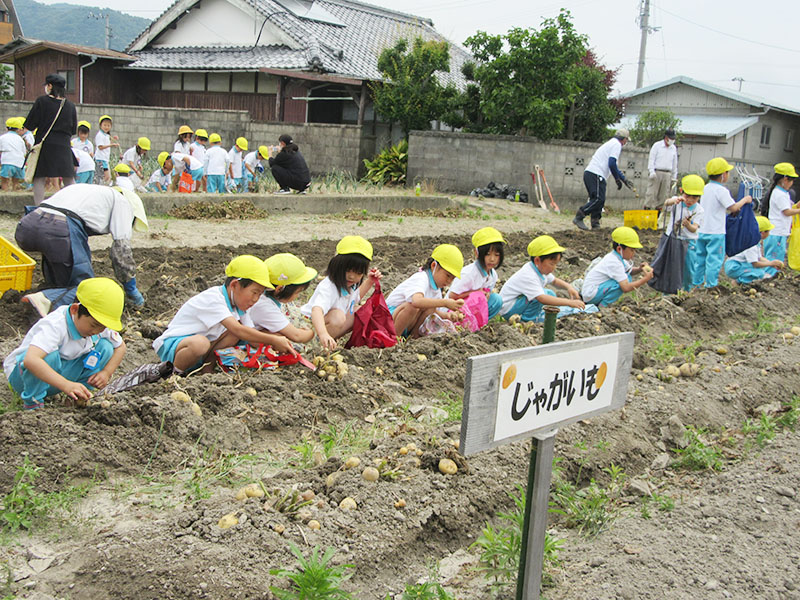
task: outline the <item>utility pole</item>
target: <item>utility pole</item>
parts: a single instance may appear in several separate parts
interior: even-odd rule
[[[105,49],[108,50],[110,46],[110,40],[112,36],[110,22],[110,14],[107,10],[105,13],[101,12],[96,14],[92,12],[88,13],[89,18],[105,21]]]
[[[640,6],[640,13],[637,20],[640,26],[641,34],[636,86],[637,89],[642,87],[646,54],[647,34],[658,30],[660,28],[653,28],[649,27],[650,0],[642,0]]]
[[[738,91],[741,91],[742,87],[742,84],[744,80],[742,77],[736,77],[732,78],[732,81],[738,82]]]

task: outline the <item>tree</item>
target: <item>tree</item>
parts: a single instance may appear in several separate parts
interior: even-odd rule
[[[616,80],[618,70],[611,70],[599,64],[593,51],[588,50],[575,68],[575,81],[579,90],[565,116],[565,138],[580,141],[599,142],[607,138],[607,128],[612,124],[618,122],[622,115],[622,101],[609,98]]]
[[[14,80],[12,68],[7,65],[0,65],[0,99],[6,100],[13,99],[14,95]]]
[[[580,91],[577,79],[577,65],[586,52],[586,37],[577,33],[572,25],[570,12],[562,10],[556,18],[543,20],[540,30],[513,28],[504,35],[491,35],[479,31],[464,42],[478,62],[468,65],[463,72],[477,84],[480,96],[462,101],[466,114],[472,109],[480,113],[480,118],[470,123],[468,129],[507,134],[531,134],[545,140],[558,137],[564,130],[566,112]]]
[[[656,142],[663,139],[666,129],[673,129],[677,130],[681,122],[674,113],[668,110],[652,110],[643,112],[639,115],[630,131],[632,142],[637,145],[649,147]]]
[[[407,39],[399,39],[393,47],[383,49],[378,60],[378,67],[386,81],[371,86],[376,111],[390,121],[400,123],[406,138],[411,130],[429,130],[431,121],[439,119],[447,112],[458,93],[454,85],[442,86],[435,75],[436,71],[449,72],[449,46],[447,42],[427,41],[418,36],[413,41],[409,52]]]

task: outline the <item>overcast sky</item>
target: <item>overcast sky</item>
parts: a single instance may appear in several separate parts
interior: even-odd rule
[[[732,78],[743,78],[741,92],[800,109],[800,46],[797,42],[797,7],[789,2],[777,0],[713,2],[698,0],[651,0],[650,27],[659,28],[648,36],[644,86],[680,75],[684,75],[737,91],[739,84]],[[607,67],[620,68],[616,92],[626,92],[635,88],[640,36],[637,20],[641,3],[637,0],[409,0],[402,2],[387,0],[371,0],[371,3],[432,19],[438,31],[454,42],[462,44],[466,38],[478,30],[502,34],[511,27],[538,27],[543,18],[556,16],[560,8],[571,10],[576,30],[588,36],[590,45]],[[170,4],[161,0],[99,0],[100,5],[150,19],[157,17]],[[85,4],[96,4],[98,0],[88,0]],[[40,0],[51,4],[56,0]]]

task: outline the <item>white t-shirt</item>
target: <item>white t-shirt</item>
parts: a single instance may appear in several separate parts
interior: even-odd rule
[[[45,200],[44,204],[69,210],[81,217],[88,228],[96,234],[105,234],[110,233],[115,240],[127,240],[131,239],[134,214],[130,204],[121,193],[110,187],[87,184],[74,184],[64,188]],[[57,211],[42,207],[38,209],[53,214],[63,214]]]
[[[709,181],[704,188],[704,192],[700,200],[700,204],[704,212],[704,219],[697,233],[705,234],[726,234],[726,225],[727,209],[735,203],[728,189],[718,182],[714,181]]]
[[[509,278],[500,290],[500,294],[503,304],[500,310],[500,314],[505,314],[510,311],[519,296],[524,295],[529,302],[546,293],[544,288],[555,280],[555,276],[551,273],[546,275],[542,275],[535,266],[532,261],[529,261]]]
[[[172,337],[192,335],[204,335],[211,343],[221,337],[227,330],[221,322],[229,317],[233,317],[243,325],[253,328],[253,324],[249,311],[243,312],[232,308],[232,301],[227,290],[224,286],[214,286],[194,296],[184,303],[170,322],[165,332],[153,342],[153,347],[157,353],[166,339]]]
[[[272,298],[273,297],[262,296],[249,312],[252,320],[256,328],[265,330],[272,333],[279,332],[289,325],[290,323],[280,303]]]
[[[196,141],[190,145],[190,154],[203,164],[206,151],[206,147]]]
[[[751,264],[762,259],[763,255],[761,251],[761,243],[759,243],[729,258],[729,260]]]
[[[120,161],[132,167],[141,168],[142,162],[141,156],[136,152],[136,145],[126,150],[123,154]]]
[[[93,156],[94,152],[94,146],[87,136],[87,140],[83,141],[78,137],[73,138],[71,141],[71,145],[73,148],[77,148],[84,151]]]
[[[185,154],[190,154],[191,150],[190,148],[191,144],[188,142],[184,142],[180,140],[176,140],[174,144],[174,149],[173,147],[174,152],[179,152]]]
[[[115,179],[115,185],[123,189],[135,192],[135,187],[133,183],[128,176],[124,175],[117,175]]]
[[[344,294],[339,291],[329,277],[325,277],[317,286],[313,294],[308,303],[301,307],[301,313],[305,316],[310,318],[312,313],[312,308],[319,306],[325,316],[332,309],[337,308],[343,311],[346,315],[354,312],[360,300],[360,295],[358,289],[358,285],[354,286]]]
[[[455,279],[448,293],[448,298],[454,294],[460,294],[485,289],[492,290],[497,282],[498,278],[495,268],[488,272],[484,271],[478,260],[464,267],[461,271],[460,279]]]
[[[79,163],[76,173],[81,173],[95,170],[95,164],[93,158],[85,151],[77,147],[73,147],[72,150]]]
[[[779,186],[776,186],[770,196],[768,219],[775,227],[769,231],[769,235],[782,236],[789,236],[792,224],[792,216],[787,216],[783,214],[783,210],[792,208],[792,204],[790,195],[788,191]]]
[[[665,219],[667,235],[674,235],[673,222],[673,210],[675,213],[674,222],[676,226],[681,223],[684,217],[689,217],[690,223],[699,227],[702,223],[703,219],[703,209],[699,202],[694,204],[691,208],[687,207],[683,202],[679,202],[678,204],[664,207],[664,211],[666,214]],[[686,240],[696,240],[698,237],[698,231],[692,232],[681,225],[678,238]]]
[[[169,172],[165,174],[161,168],[157,168],[151,175],[148,181],[148,185],[152,183],[156,183],[160,184],[164,189],[168,188],[171,183],[171,173]]]
[[[243,174],[242,170],[243,168],[242,164],[243,164],[242,152],[238,151],[235,145],[228,153],[228,160],[231,165],[232,169],[232,176],[236,179],[241,178]]]
[[[90,352],[100,338],[107,339],[115,349],[122,344],[122,339],[119,333],[109,329],[104,329],[98,336],[80,337],[75,328],[71,333],[68,323],[68,312],[71,305],[64,305],[56,309],[45,317],[36,322],[23,339],[22,344],[9,354],[4,361],[3,366],[6,377],[10,376],[17,364],[17,357],[24,352],[31,346],[35,346],[48,354],[58,350],[62,360],[73,360]]]
[[[389,295],[386,299],[388,307],[396,307],[411,301],[414,295],[421,292],[424,298],[433,298],[438,299],[442,298],[442,293],[440,288],[436,287],[429,269],[424,269],[415,273],[397,286]]]
[[[173,161],[174,165],[180,164],[185,166],[184,158],[188,158],[190,161],[189,169],[192,171],[203,168],[203,163],[196,158],[188,154],[184,154],[179,152],[173,152],[171,156]]]
[[[108,161],[110,158],[110,146],[104,149],[100,149],[99,146],[109,146],[111,143],[111,139],[110,135],[99,129],[95,137],[95,146],[98,148],[95,154],[95,160],[99,161],[102,160]]]
[[[613,280],[619,282],[628,281],[628,276],[633,266],[631,262],[623,259],[616,251],[612,251],[603,257],[599,263],[592,268],[586,276],[581,290],[581,294],[585,302],[590,302],[597,293],[600,285],[609,280]]]
[[[205,175],[226,175],[227,167],[229,161],[227,152],[220,146],[212,146],[206,151],[204,159],[205,169]]]
[[[257,165],[261,163],[261,160],[258,152],[254,151],[247,154],[244,159],[244,163],[250,166],[256,172]]]
[[[24,141],[20,135],[14,131],[9,131],[0,137],[0,151],[2,154],[1,165],[12,165],[18,167],[23,167],[25,160],[25,155],[27,151]]]
[[[34,144],[35,142],[35,138],[34,134],[30,131],[26,130],[22,137],[25,142],[26,142],[26,146],[27,148],[31,148]]]
[[[609,160],[612,156],[618,161],[622,148],[622,144],[620,140],[615,137],[613,137],[598,148],[592,157],[589,164],[585,170],[591,172],[608,179],[611,173],[609,166]]]

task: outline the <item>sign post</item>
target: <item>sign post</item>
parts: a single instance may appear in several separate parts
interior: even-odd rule
[[[538,598],[542,574],[549,491],[556,432],[558,428],[624,406],[633,353],[634,333],[626,332],[470,357],[467,364],[460,445],[461,453],[468,455],[519,440],[535,437],[530,460],[516,600]],[[546,311],[543,343],[553,342],[557,312]]]

